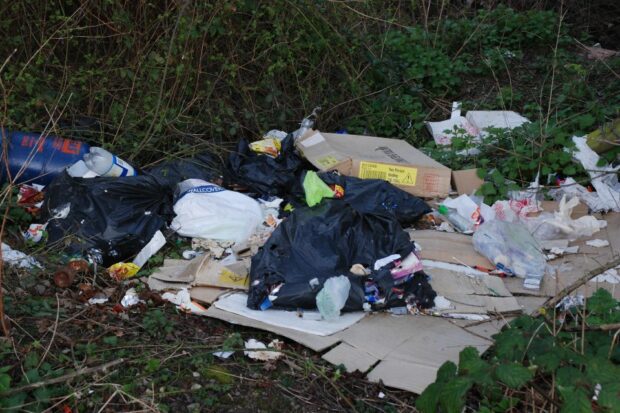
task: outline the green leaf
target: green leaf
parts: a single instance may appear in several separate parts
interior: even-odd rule
[[[612,413],[620,413],[620,383],[609,383],[601,386],[601,390],[598,397],[598,404],[605,407],[609,408]]]
[[[592,314],[602,315],[606,315],[612,313],[612,310],[617,310],[619,302],[613,298],[611,294],[605,289],[600,288],[588,299],[586,307],[588,311]],[[614,312],[618,313],[617,311]]]
[[[108,337],[104,337],[102,341],[106,344],[113,346],[116,346],[118,342],[118,337],[116,336],[106,336]]]
[[[446,361],[438,370],[437,375],[436,382],[440,383],[444,383],[450,381],[456,376],[457,372],[457,367],[452,361]]]
[[[0,393],[5,391],[9,389],[10,388],[11,378],[12,377],[7,374],[0,374]]]
[[[563,403],[560,412],[563,413],[588,413],[592,412],[591,403],[590,399],[583,389],[577,389],[573,387],[569,387],[565,388],[560,387],[559,389],[563,399]]]
[[[495,373],[498,380],[499,380],[509,387],[514,389],[518,389],[530,380],[531,380],[534,374],[532,371],[520,364],[512,362],[514,363],[501,364],[496,368]]]
[[[583,382],[583,373],[578,369],[574,367],[570,366],[565,366],[559,368],[556,372],[556,382],[559,387],[568,387],[577,384],[576,381]]]
[[[161,361],[158,359],[149,359],[147,362],[147,364],[145,370],[150,373],[154,372],[158,370],[161,364]]]
[[[590,127],[595,123],[596,119],[590,114],[585,114],[578,117],[579,128],[583,130],[585,130]]]
[[[472,385],[472,381],[463,377],[459,377],[449,382],[444,384],[439,395],[439,402],[443,410],[447,413],[460,413],[465,404],[465,395]]]
[[[467,375],[475,382],[481,384],[494,384],[490,373],[491,366],[486,361],[481,359],[477,350],[472,347],[467,347],[459,354],[459,375]]]
[[[608,383],[615,383],[620,377],[620,367],[612,363],[609,359],[602,357],[590,357],[586,365],[586,375],[588,378],[590,383],[598,383],[604,385]]]
[[[16,412],[21,411],[19,406],[23,405],[27,397],[27,393],[21,392],[7,398],[0,398],[0,406],[4,407],[9,412]]]
[[[437,383],[433,383],[428,386],[416,400],[416,408],[423,413],[434,413],[438,411],[439,394],[443,384]]]
[[[563,169],[563,173],[568,176],[572,176],[576,174],[577,172],[576,167],[573,165],[571,165]]]

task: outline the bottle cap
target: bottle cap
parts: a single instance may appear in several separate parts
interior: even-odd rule
[[[443,215],[447,215],[449,211],[448,212],[448,208],[444,205],[440,205],[438,208],[438,212]]]

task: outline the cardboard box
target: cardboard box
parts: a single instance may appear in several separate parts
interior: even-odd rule
[[[345,175],[368,179],[383,179],[414,195],[424,197],[446,197],[450,190],[451,170],[423,153],[402,140],[356,135],[348,135],[325,133],[317,131],[311,131],[296,142],[296,146],[306,159],[321,171],[335,170]]]
[[[477,173],[477,169],[472,169],[462,170],[456,171],[452,171],[452,177],[455,189],[459,195],[471,195],[483,185],[484,180],[478,177]]]

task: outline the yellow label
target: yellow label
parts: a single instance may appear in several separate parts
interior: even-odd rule
[[[417,168],[384,164],[362,161],[360,163],[359,174],[359,178],[368,179],[380,179],[385,180],[393,184],[413,186],[416,184],[417,172]]]
[[[338,163],[338,161],[334,156],[330,155],[320,158],[316,161],[321,167],[325,168],[329,168],[333,166]]]
[[[239,275],[232,271],[224,267],[219,274],[219,282],[223,284],[235,286],[242,287],[246,286],[247,282],[247,275],[243,276]]]

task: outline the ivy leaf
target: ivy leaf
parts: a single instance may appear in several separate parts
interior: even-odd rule
[[[512,362],[514,363],[501,364],[496,368],[495,373],[498,380],[499,380],[509,387],[515,389],[519,388],[532,379],[534,372],[520,364]]]

